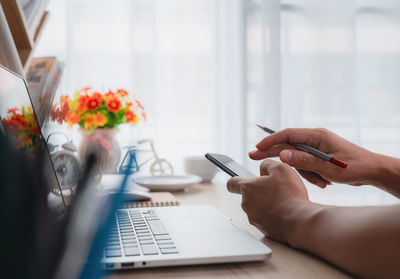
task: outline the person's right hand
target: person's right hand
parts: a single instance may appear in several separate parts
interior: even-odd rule
[[[376,164],[375,160],[377,155],[346,140],[340,137],[326,129],[308,129],[290,128],[275,133],[261,140],[256,146],[257,150],[253,151],[249,153],[250,158],[257,160],[279,156],[282,162],[296,168],[303,177],[310,182],[322,188],[333,182],[345,183],[356,186],[367,184],[373,184],[372,176],[376,168]],[[347,168],[343,169],[327,161],[321,159],[311,154],[301,151],[287,143],[302,143],[308,145],[326,153],[348,164]]]

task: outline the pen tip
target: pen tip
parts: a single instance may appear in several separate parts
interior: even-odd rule
[[[264,127],[258,124],[256,124],[256,126],[262,129],[264,129]]]

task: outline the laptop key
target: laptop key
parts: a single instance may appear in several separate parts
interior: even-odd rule
[[[119,239],[118,241],[106,241],[106,245],[112,246],[113,245],[119,245],[120,241],[119,243]]]
[[[132,228],[124,229],[126,228],[122,229],[121,227],[120,231],[123,232],[129,232],[127,233],[132,232],[133,232],[133,229]]]
[[[132,232],[127,233],[129,232],[121,232],[121,236],[124,237],[134,236],[134,233]]]
[[[130,248],[126,248],[124,249],[125,253],[125,256],[136,256],[140,255],[140,252],[139,247],[128,247]]]
[[[157,240],[171,240],[171,239],[170,235],[156,235],[155,238]]]
[[[122,255],[121,249],[117,249],[113,250],[106,250],[105,252],[105,256],[108,257],[121,257]]]
[[[158,254],[158,251],[156,245],[152,244],[148,245],[145,245],[141,246],[144,255],[154,255]]]
[[[141,229],[136,229],[136,233],[150,233],[149,229],[147,228],[139,228]]]
[[[158,245],[160,249],[167,249],[176,248],[176,245],[174,244],[160,244]]]
[[[160,244],[174,244],[174,241],[171,239],[167,240],[157,240],[157,243]]]
[[[137,242],[135,243],[124,243],[123,246],[124,248],[129,247],[138,247],[139,246]]]
[[[121,248],[119,245],[114,245],[112,246],[106,246],[105,249],[108,250],[117,250]]]
[[[138,239],[141,240],[152,240],[153,239],[150,235],[148,236],[138,236]]]
[[[150,228],[154,235],[161,235],[168,234],[168,232],[163,223],[159,220],[155,220],[153,221],[148,221]]]
[[[172,254],[179,253],[179,251],[175,248],[166,248],[164,249],[160,249],[162,254]]]
[[[140,243],[141,245],[154,244],[153,240],[144,240],[140,241]]]
[[[141,233],[139,234],[140,233],[137,234],[138,238],[143,237],[151,237],[151,234],[149,233]]]
[[[128,243],[137,243],[137,240],[135,239],[124,239],[122,240],[123,244]]]

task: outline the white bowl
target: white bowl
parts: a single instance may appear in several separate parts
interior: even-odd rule
[[[184,157],[184,169],[185,173],[199,176],[201,177],[203,182],[210,182],[218,171],[218,168],[204,157],[205,156],[188,156]]]

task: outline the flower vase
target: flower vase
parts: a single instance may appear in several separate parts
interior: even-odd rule
[[[95,129],[92,131],[82,130],[82,139],[79,150],[79,155],[81,162],[85,163],[87,158],[91,154],[96,154],[96,168],[97,166],[96,174],[101,176],[103,174],[116,173],[121,157],[121,150],[119,145],[115,137],[118,129]]]

